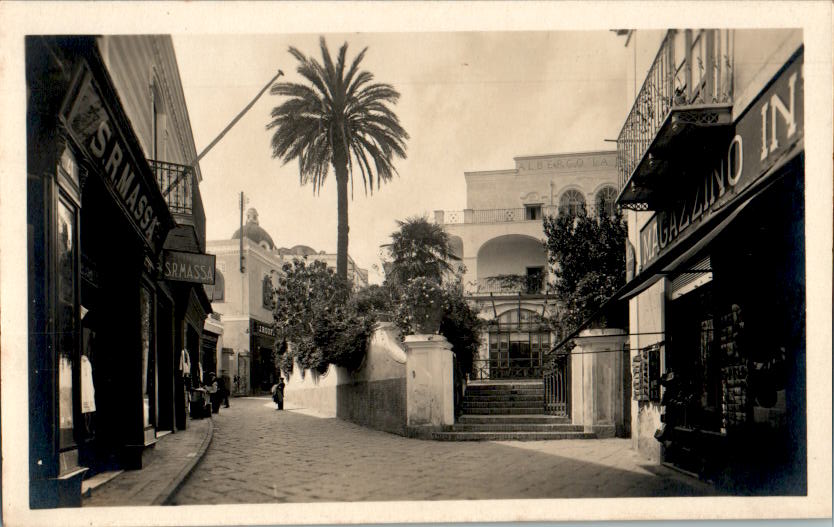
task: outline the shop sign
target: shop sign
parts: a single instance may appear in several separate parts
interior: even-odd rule
[[[273,326],[266,325],[257,321],[253,321],[253,328],[255,333],[266,336],[271,337],[276,337],[276,331]]]
[[[689,188],[682,198],[657,212],[641,231],[640,236],[641,269],[672,247],[685,236],[694,231],[705,219],[734,200],[742,191],[756,181],[801,139],[804,133],[803,60],[800,54],[772,83],[750,107],[736,124],[735,135],[728,145],[722,157],[711,170],[705,171]]]
[[[140,236],[155,254],[163,241],[164,227],[160,214],[165,205],[152,178],[147,178],[141,168],[148,165],[143,156],[136,155],[106,104],[105,99],[87,64],[83,63],[63,104],[60,115],[69,133],[93,163],[103,177],[105,185]]]
[[[187,282],[214,285],[215,281],[215,255],[211,254],[191,253],[165,250],[163,254],[163,273],[165,280]]]

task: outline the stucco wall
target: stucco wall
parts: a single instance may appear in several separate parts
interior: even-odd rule
[[[373,334],[364,362],[356,371],[346,372],[338,387],[337,404],[337,416],[342,419],[373,428],[393,433],[404,435],[406,430],[406,354],[399,339],[399,333],[391,323],[382,323]]]
[[[664,315],[666,286],[665,280],[661,280],[639,295],[630,300],[629,306],[630,330],[632,334],[630,341],[631,352],[629,358],[629,365],[640,349],[663,340],[665,327],[665,319]],[[659,461],[661,456],[661,444],[654,438],[654,434],[660,425],[660,408],[657,402],[640,402],[634,401],[632,396],[631,410],[632,447],[638,450],[643,456],[654,461]],[[665,368],[665,357],[661,352],[661,373]]]
[[[342,368],[330,365],[325,375],[320,375],[316,372],[308,370],[304,371],[296,365],[291,376],[285,383],[285,406],[292,408],[301,408],[313,411],[324,416],[336,417],[337,413],[336,409],[337,387],[344,372]]]
[[[285,401],[288,406],[302,407],[323,415],[336,417],[375,429],[404,435],[406,427],[406,355],[395,327],[389,323],[382,323],[375,331],[370,341],[365,359],[357,370],[351,371],[331,365],[326,375],[320,376],[308,371],[302,379],[300,370],[296,367],[285,388]]]

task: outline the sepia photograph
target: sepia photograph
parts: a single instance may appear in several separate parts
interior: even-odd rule
[[[467,3],[335,4],[133,3],[100,14],[94,5],[41,3],[75,23],[15,3],[4,5],[3,110],[15,115],[0,128],[4,142],[15,140],[14,158],[2,151],[2,323],[3,515],[9,525],[235,525],[508,521],[793,518],[831,517],[832,68],[830,3],[773,2],[773,13],[757,12],[753,3],[706,17],[692,4],[611,5]],[[610,17],[590,22],[588,17],[610,7]],[[464,16],[484,7],[480,22]],[[30,15],[20,29],[7,22]]]

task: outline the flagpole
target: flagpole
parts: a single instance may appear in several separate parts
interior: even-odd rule
[[[283,72],[279,69],[277,73],[259,92],[254,98],[224,129],[197,157],[191,164],[192,167],[196,167],[200,160],[212,149],[258,100],[263,94],[279,77],[283,75]]]

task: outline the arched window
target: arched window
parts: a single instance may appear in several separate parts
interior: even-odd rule
[[[265,275],[263,279],[262,292],[262,303],[263,307],[270,309],[273,307],[272,303],[273,289],[271,279],[269,275]]]
[[[216,268],[215,271],[215,281],[214,285],[205,284],[204,287],[207,296],[211,302],[224,302],[225,287],[225,283],[223,275],[220,270]]]
[[[564,191],[560,199],[559,208],[559,214],[567,214],[573,216],[578,215],[580,211],[584,211],[586,203],[583,194],[577,190],[573,189],[569,189]]]
[[[212,301],[223,302],[225,298],[225,281],[223,275],[219,269],[215,269],[215,283],[213,288],[212,297]]]
[[[617,194],[616,189],[612,186],[605,186],[596,193],[595,200],[596,213],[601,216],[604,215],[610,217],[616,213],[616,206],[615,202]]]

